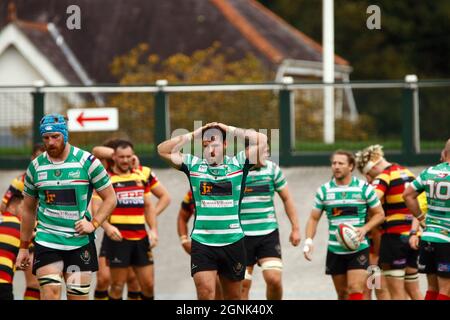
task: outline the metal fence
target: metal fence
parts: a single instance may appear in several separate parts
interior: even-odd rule
[[[144,163],[154,166],[163,166],[155,151],[155,146],[172,134],[175,129],[194,130],[195,120],[204,123],[218,121],[245,128],[264,129],[270,134],[275,131],[271,147],[279,151],[281,165],[287,166],[302,165],[326,165],[333,150],[343,148],[355,151],[372,143],[384,144],[389,160],[411,165],[436,163],[445,140],[450,137],[450,123],[448,113],[450,80],[410,82],[401,81],[361,82],[326,84],[314,82],[306,83],[221,84],[207,85],[168,85],[160,81],[159,85],[139,86],[128,86],[0,87],[0,168],[22,168],[26,166],[32,143],[40,141],[38,127],[40,118],[46,113],[57,112],[66,113],[68,109],[81,108],[116,107],[119,111],[119,130],[112,132],[74,132],[70,134],[70,142],[88,150],[112,137],[124,137],[132,140],[136,147],[136,151]],[[333,85],[335,94],[335,144],[322,143],[323,129],[323,112],[322,103],[323,87]]]

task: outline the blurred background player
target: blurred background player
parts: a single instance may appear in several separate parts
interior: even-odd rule
[[[450,188],[450,138],[446,144],[444,150],[444,162],[429,168],[421,172],[419,176],[410,184],[403,194],[406,204],[413,214],[421,223],[425,228],[420,241],[419,272],[427,274],[428,288],[425,299],[428,300],[450,300]],[[428,208],[426,215],[421,212],[420,205],[418,200],[419,194],[424,191],[426,192]]]
[[[16,270],[15,265],[20,243],[20,206],[23,196],[21,192],[17,190],[9,191],[8,200],[0,217],[0,300],[13,300],[13,281],[15,270]]]
[[[141,165],[138,157],[134,154],[131,160],[131,167],[135,170],[141,170],[145,177],[152,193],[157,199],[156,205],[153,209],[157,216],[169,205],[171,200],[170,195],[167,189],[159,180],[153,170],[149,167]],[[116,228],[107,226],[104,233],[99,255],[99,269],[97,273],[97,280],[95,294],[95,300],[108,300],[108,289],[110,285],[110,271],[106,261],[106,234],[111,238],[115,232],[117,232]],[[116,145],[122,139],[111,139],[105,142],[103,146],[98,146],[94,147],[92,152],[104,165],[107,170],[112,167],[114,163],[112,159]],[[132,267],[128,267],[128,273],[127,282],[128,300],[140,300],[142,293],[138,281]],[[153,238],[150,246],[155,247],[157,243],[157,235],[153,233]]]
[[[158,145],[158,154],[173,167],[185,173],[189,181],[195,203],[195,221],[192,233],[191,272],[196,288],[198,300],[211,300],[215,298],[216,278],[218,273],[220,280],[224,298],[236,300],[241,299],[241,283],[244,278],[246,262],[246,253],[244,243],[244,235],[240,222],[239,212],[245,185],[245,179],[249,169],[260,161],[256,155],[267,148],[267,136],[253,130],[241,129],[219,123],[210,123],[192,132],[184,135],[174,137]],[[237,136],[242,142],[247,136],[250,140],[250,147],[233,157],[229,157],[225,155],[227,143],[226,136],[231,137]],[[191,154],[184,154],[180,152],[184,145],[190,143],[194,139],[201,139],[203,159]]]
[[[192,196],[192,192],[188,191],[185,195],[181,204],[177,219],[177,230],[180,240],[182,246],[186,253],[191,254],[191,245],[192,243],[188,234],[188,224],[190,219],[195,213],[195,204]],[[219,278],[217,275],[216,279],[216,283],[215,300],[223,300],[223,296]]]
[[[311,212],[306,228],[306,237],[304,249],[305,258],[311,262],[313,249],[313,241],[322,212],[326,212],[329,223],[329,232],[328,249],[326,261],[326,274],[331,274],[339,300],[362,300],[367,277],[367,269],[369,265],[369,245],[366,237],[366,233],[384,221],[384,212],[372,186],[364,181],[352,176],[352,172],[355,166],[355,159],[350,152],[339,150],[332,155],[331,162],[333,177],[331,181],[320,186],[316,193],[314,206]],[[337,226],[342,223],[348,223],[357,228],[360,244],[356,251],[351,251],[341,245],[336,238]]]
[[[420,291],[418,279],[418,251],[411,248],[409,244],[409,239],[413,218],[411,211],[407,208],[402,195],[407,185],[416,178],[414,174],[406,168],[395,163],[388,162],[384,157],[384,153],[381,145],[372,145],[356,154],[356,166],[362,174],[369,177],[377,195],[383,205],[386,218],[382,226],[382,232],[379,250],[379,265],[386,280],[391,299],[400,300],[406,299],[407,295],[414,300],[422,300],[423,296]],[[425,194],[422,194],[421,199],[422,206],[426,207],[426,201]]]
[[[289,191],[285,177],[277,164],[269,160],[265,160],[266,166],[257,165],[250,170],[246,180],[244,195],[242,200],[240,213],[241,223],[245,236],[245,245],[247,253],[247,265],[245,277],[242,287],[242,299],[248,300],[251,286],[254,267],[256,263],[261,267],[266,285],[266,299],[271,300],[281,300],[283,291],[282,284],[282,264],[280,238],[275,209],[274,196],[276,191],[283,202],[284,208],[291,224],[291,231],[289,239],[293,246],[297,246],[300,242],[300,234],[296,208],[292,197]],[[268,157],[268,150],[265,150],[264,157]]]
[[[5,210],[14,195],[20,194],[21,202],[23,199],[22,193],[24,189],[24,183],[26,172],[12,180],[8,189],[4,195],[0,207],[0,216]],[[39,300],[40,298],[39,284],[37,279],[35,275],[33,275],[31,269],[25,269],[24,272],[26,284],[26,287],[23,298],[25,300]],[[43,144],[35,144],[32,149],[31,161],[33,160],[45,151]],[[33,260],[33,244],[30,244],[30,259]],[[19,208],[20,211],[20,205]]]
[[[154,281],[153,258],[149,238],[145,223],[149,226],[153,235],[157,235],[156,214],[152,209],[150,189],[146,176],[139,170],[134,170],[131,166],[131,161],[134,154],[134,149],[132,143],[123,139],[116,143],[112,158],[113,165],[108,172],[117,197],[117,206],[107,221],[102,224],[106,234],[105,241],[105,255],[110,268],[111,284],[109,290],[109,299],[114,300],[122,299],[123,289],[128,277],[128,268],[132,266],[138,280],[142,293],[142,300],[154,300]],[[98,198],[94,196],[92,204],[94,213],[101,202]]]

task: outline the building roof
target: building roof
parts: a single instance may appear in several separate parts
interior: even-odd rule
[[[55,43],[42,26],[50,22],[54,24],[77,59],[95,83],[113,83],[118,81],[110,73],[109,66],[115,56],[125,54],[140,43],[149,43],[151,52],[157,54],[163,59],[173,54],[181,52],[187,54],[206,48],[216,41],[220,42],[223,48],[233,48],[235,58],[240,58],[250,51],[274,71],[285,59],[318,62],[322,62],[322,48],[319,44],[301,32],[295,29],[255,0],[144,0],[42,0],[38,1],[14,0],[17,8],[17,15],[20,20],[35,22],[20,26],[23,31],[74,83],[81,83],[80,78],[55,47]],[[71,15],[66,13],[67,8],[75,3],[81,10],[81,29],[69,30],[66,25],[66,19]],[[0,4],[0,27],[7,24],[7,2],[3,0]],[[348,62],[337,55],[335,60],[337,65],[348,66]]]

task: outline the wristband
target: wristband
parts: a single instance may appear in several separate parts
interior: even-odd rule
[[[417,230],[410,230],[409,235],[409,236],[413,236],[417,235]]]
[[[190,242],[190,240],[189,240],[187,235],[182,235],[181,237],[180,235],[180,240],[181,244],[184,244]]]
[[[420,214],[420,215],[416,217],[419,221],[421,221],[425,218],[425,214],[423,213]]]
[[[307,238],[305,241],[305,245],[309,246],[313,244],[313,242],[312,238]]]
[[[20,240],[20,249],[29,249],[29,247],[31,243],[31,241],[28,241]]]
[[[100,225],[100,223],[94,218],[91,222],[94,227],[95,231]]]

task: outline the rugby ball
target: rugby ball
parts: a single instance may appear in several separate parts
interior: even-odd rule
[[[356,229],[356,228],[349,224],[345,223],[340,223],[336,231],[336,237],[338,241],[341,245],[342,246],[348,250],[353,251],[357,250],[360,245],[360,243],[358,240],[358,235]]]

